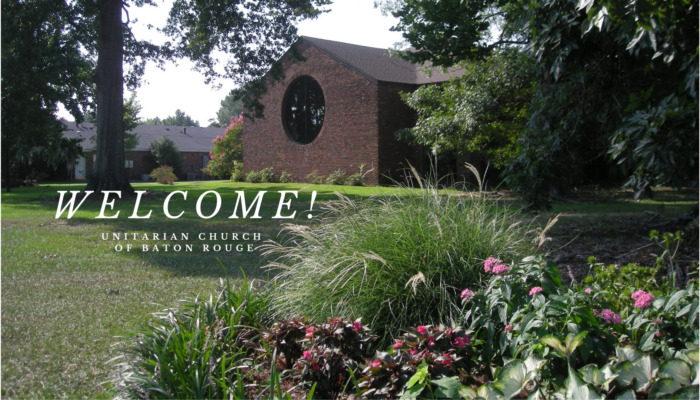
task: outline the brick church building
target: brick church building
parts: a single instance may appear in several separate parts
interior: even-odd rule
[[[390,179],[401,179],[409,163],[422,170],[422,151],[396,139],[395,133],[399,130],[412,127],[416,120],[415,114],[400,98],[399,92],[412,92],[422,85],[443,82],[460,73],[459,68],[444,73],[435,69],[430,77],[420,72],[421,66],[387,55],[386,50],[302,36],[296,44],[305,61],[292,61],[287,54],[281,60],[285,75],[284,81],[270,86],[260,102],[265,105],[264,118],[244,122],[242,139],[244,172],[255,171],[271,166],[278,173],[285,171],[292,174],[294,181],[301,181],[312,172],[325,176],[339,169],[349,175],[357,172],[360,165],[365,164],[365,171],[372,170],[365,178],[367,184],[383,183]]]

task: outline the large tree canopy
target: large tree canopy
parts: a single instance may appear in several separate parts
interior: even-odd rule
[[[226,77],[244,86],[249,82],[258,80],[297,38],[295,24],[301,20],[316,17],[330,0],[281,0],[275,1],[221,0],[208,2],[175,0],[165,31],[175,41],[160,47],[136,38],[130,30],[129,6],[154,5],[150,0],[77,0],[72,2],[37,0],[3,0],[3,149],[29,128],[34,132],[59,131],[52,115],[59,101],[80,121],[92,99],[96,106],[97,141],[95,171],[88,187],[93,190],[113,190],[132,191],[124,172],[123,85],[137,85],[147,60],[161,62],[172,57],[189,57],[208,79]],[[29,118],[16,117],[5,110],[6,104],[16,104]],[[221,56],[227,60],[221,69],[217,68],[217,59]],[[7,74],[6,67],[11,63],[16,73]],[[94,98],[89,96],[94,88]],[[27,128],[28,122],[35,126]]]
[[[450,66],[469,59],[480,60],[502,46],[515,45],[527,52],[539,72],[526,126],[519,142],[520,153],[512,162],[506,177],[509,184],[524,195],[536,209],[549,207],[549,198],[563,178],[568,178],[583,161],[598,160],[601,164],[610,156],[627,171],[627,185],[639,190],[649,185],[696,186],[698,179],[698,108],[697,104],[698,50],[698,0],[657,1],[653,0],[630,1],[556,0],[540,1],[404,0],[394,14],[401,19],[395,29],[402,31],[413,48],[401,56],[413,61],[430,61],[439,66]]]

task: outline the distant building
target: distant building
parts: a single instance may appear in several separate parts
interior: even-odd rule
[[[213,139],[218,135],[224,132],[224,128],[210,128],[152,125],[138,125],[131,133],[136,133],[140,136],[138,144],[134,150],[125,154],[125,166],[129,179],[141,179],[142,175],[150,174],[157,166],[149,148],[150,142],[165,136],[173,140],[178,147],[183,158],[183,170],[184,176],[178,177],[183,180],[190,178],[203,179],[202,169],[206,167],[210,158],[209,153],[213,148]],[[95,158],[94,150],[96,142],[90,139],[95,136],[94,124],[85,122],[76,125],[75,122],[62,120],[67,128],[63,133],[66,138],[82,138],[81,146],[86,153],[86,158],[81,157],[76,164],[73,174],[74,179],[86,179],[91,175]]]
[[[326,176],[339,169],[348,174],[356,173],[360,165],[365,164],[365,171],[374,169],[365,179],[372,185],[389,178],[399,179],[408,162],[420,170],[423,159],[421,150],[396,139],[397,130],[413,127],[416,121],[415,113],[400,98],[399,92],[414,92],[419,86],[447,81],[451,77],[463,74],[463,69],[453,68],[444,73],[436,69],[428,76],[419,71],[423,65],[412,64],[397,57],[389,57],[384,49],[361,46],[302,36],[296,44],[305,61],[299,62],[286,55],[280,59],[286,76],[284,82],[268,86],[268,92],[260,100],[265,106],[265,118],[254,121],[244,120],[242,139],[244,172],[271,167],[278,173],[285,171],[292,174],[294,181],[301,181],[313,171]]]

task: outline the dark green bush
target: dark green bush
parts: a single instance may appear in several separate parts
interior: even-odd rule
[[[167,165],[172,167],[174,174],[178,176],[182,175],[182,157],[179,149],[172,139],[164,135],[161,138],[151,141],[149,145],[149,149],[154,157],[158,165],[161,166]]]
[[[268,167],[263,169],[259,172],[260,176],[260,181],[263,183],[274,183],[278,182],[277,176],[275,174],[273,170],[273,168]]]
[[[250,171],[246,176],[246,182],[251,183],[260,183],[262,182],[262,178],[259,172],[254,171]]]
[[[346,174],[341,170],[337,170],[332,173],[326,178],[325,183],[329,185],[343,185],[345,184]]]
[[[239,162],[234,162],[234,166],[231,171],[231,175],[230,180],[232,182],[242,182],[244,177],[243,170],[243,163]]]
[[[293,182],[292,176],[285,171],[283,171],[279,178],[279,182],[282,183],[289,183]]]

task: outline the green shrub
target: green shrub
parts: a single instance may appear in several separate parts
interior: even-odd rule
[[[246,182],[251,183],[260,183],[262,182],[262,178],[259,172],[254,171],[250,171],[246,176]]]
[[[285,171],[284,170],[280,176],[279,181],[281,183],[292,183],[293,181],[291,174],[289,174]]]
[[[249,285],[245,280],[242,286],[234,288],[226,284],[218,296],[210,296],[208,300],[182,303],[178,309],[168,309],[157,315],[157,319],[147,329],[132,333],[126,341],[120,344],[124,355],[116,366],[118,371],[115,377],[115,388],[126,398],[229,398],[224,385],[235,386],[238,376],[245,371],[234,368],[254,352],[245,345],[259,336],[266,320],[269,301],[266,292],[255,291],[253,281]]]
[[[244,177],[243,170],[243,163],[238,162],[234,162],[234,166],[231,171],[231,175],[230,180],[232,182],[242,182]]]
[[[166,165],[171,166],[175,175],[182,175],[182,157],[179,148],[172,139],[164,135],[161,138],[151,141],[149,145],[149,149],[154,157],[158,166],[164,166]]]
[[[160,184],[168,184],[172,185],[174,181],[178,180],[177,176],[173,172],[173,168],[167,165],[164,165],[153,170],[150,175],[153,178]]]
[[[273,169],[268,167],[263,169],[259,172],[260,176],[260,181],[264,183],[275,183],[278,181]]]
[[[362,175],[358,173],[356,173],[348,176],[345,181],[345,185],[352,186],[363,186],[364,184],[364,179]]]
[[[332,173],[326,178],[325,183],[329,185],[343,185],[345,182],[346,174],[341,169],[337,170]]]
[[[308,316],[315,319],[334,317],[354,318],[361,317],[381,335],[398,332],[399,328],[419,324],[433,324],[457,319],[460,312],[459,293],[464,287],[479,288],[484,275],[481,266],[485,258],[495,255],[506,261],[518,260],[532,248],[524,228],[515,223],[513,212],[482,196],[462,197],[439,195],[432,190],[405,189],[400,195],[376,197],[363,202],[356,202],[341,196],[339,200],[328,204],[331,212],[318,228],[291,226],[285,228],[287,234],[282,244],[270,242],[265,245],[265,254],[278,258],[269,267],[279,267],[279,273],[274,279],[279,288],[273,295],[273,310],[278,317]]]
[[[324,180],[324,176],[323,175],[319,175],[317,170],[315,170],[308,174],[305,178],[305,180],[313,184],[323,184]]]

